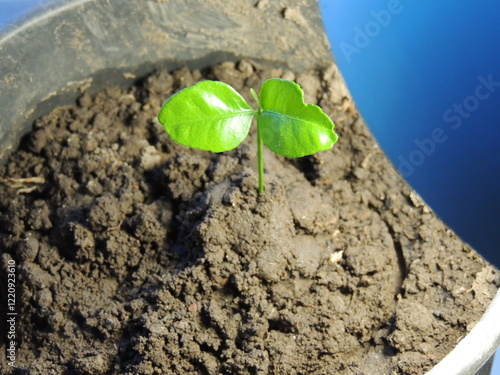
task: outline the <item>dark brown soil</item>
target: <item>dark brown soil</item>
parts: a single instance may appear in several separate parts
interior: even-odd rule
[[[265,70],[248,61],[222,64],[206,71],[157,72],[126,92],[109,87],[94,97],[83,94],[76,105],[59,109],[37,122],[0,173],[0,237],[3,286],[9,258],[16,260],[17,290],[16,371],[12,372],[2,354],[1,373],[41,374],[423,374],[448,353],[482,315],[500,283],[500,275],[445,227],[395,172],[356,113],[335,67],[299,75],[280,70]],[[160,106],[172,93],[204,77],[222,80],[234,86],[252,104],[249,87],[258,88],[264,79],[278,76],[299,81],[306,93],[306,101],[318,103],[334,119],[340,139],[332,150],[301,159],[285,159],[266,150],[266,194],[257,195],[255,133],[235,151],[217,154],[194,150],[172,143],[155,118]],[[3,301],[7,287],[2,286]]]

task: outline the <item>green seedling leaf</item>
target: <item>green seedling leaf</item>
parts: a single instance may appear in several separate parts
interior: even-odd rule
[[[281,79],[270,79],[263,83],[260,98],[252,88],[251,93],[258,104],[258,110],[252,109],[238,93],[227,84],[217,81],[203,81],[182,90],[165,102],[158,116],[166,131],[174,141],[186,146],[216,152],[228,151],[238,146],[248,134],[253,117],[257,115],[257,151],[259,182],[259,194],[264,191],[263,143],[274,152],[287,157],[300,157],[331,148],[338,138],[334,131],[334,124],[319,106],[304,103],[302,90],[298,84]]]
[[[202,81],[194,85],[186,88],[173,95],[164,104],[159,114],[159,120],[164,126],[166,131],[174,141],[186,146],[214,152],[221,152],[233,149],[239,145],[248,134],[253,116],[257,114],[236,91],[228,85],[218,81]]]
[[[274,152],[287,157],[300,157],[329,149],[335,144],[338,138],[334,130],[334,124],[321,108],[312,104],[305,104],[303,98],[303,92],[299,85],[293,82],[277,78],[267,80],[263,83],[260,94],[260,105],[262,109],[259,120],[259,124],[262,140],[266,146]]]

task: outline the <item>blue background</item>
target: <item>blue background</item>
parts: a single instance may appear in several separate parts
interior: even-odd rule
[[[27,11],[41,5],[47,1],[41,0],[0,0],[0,27],[10,27],[14,18],[20,16]]]
[[[477,123],[486,121],[497,113],[499,107],[498,92],[495,100],[480,101],[480,110],[471,112],[469,118],[464,118],[460,127],[450,130],[450,123],[437,123],[436,118],[442,117],[443,109],[452,108],[453,103],[462,103],[464,98],[471,94],[479,83],[478,76],[488,77],[484,72],[498,71],[500,60],[491,60],[484,53],[492,48],[491,42],[474,34],[482,28],[460,28],[464,24],[496,24],[499,12],[484,13],[477,2],[455,1],[454,6],[469,8],[457,11],[458,22],[455,30],[457,37],[451,40],[440,34],[441,22],[432,23],[424,12],[417,14],[417,24],[424,26],[427,32],[421,35],[428,38],[425,42],[434,48],[419,50],[420,43],[408,43],[404,51],[390,59],[386,58],[390,52],[383,49],[395,45],[400,45],[400,38],[406,38],[415,32],[400,14],[397,7],[385,27],[384,14],[369,13],[364,20],[358,18],[361,13],[351,6],[337,8],[336,21],[357,19],[359,25],[364,26],[378,16],[379,28],[372,22],[371,29],[336,26],[332,45],[346,41],[357,51],[342,49],[336,51],[337,62],[342,66],[342,57],[348,57],[349,62],[343,61],[347,69],[342,69],[352,93],[369,125],[394,122],[395,118],[404,125],[409,113],[419,117],[412,119],[427,126],[422,134],[422,128],[397,133],[378,128],[372,129],[380,144],[398,168],[398,157],[409,158],[408,143],[413,143],[411,150],[420,150],[414,140],[424,141],[423,133],[430,139],[436,126],[445,130],[446,141],[436,145],[435,150],[426,156],[422,164],[413,166],[415,170],[406,177],[434,209],[440,200],[449,198],[467,200],[467,193],[477,191],[477,176],[496,170],[498,159],[491,154],[498,155],[499,125],[494,129],[485,127],[478,129]],[[0,0],[0,30],[14,28],[16,19],[57,0]],[[418,82],[418,78],[411,74],[436,74],[450,83],[446,86],[434,85],[432,95],[450,97],[449,92],[454,93],[447,105],[432,105],[428,100],[428,86],[423,90],[421,85],[408,85],[408,82]],[[492,207],[465,204],[457,211],[439,212],[445,221],[454,223],[453,228],[459,232],[467,231],[468,222],[457,222],[452,219],[463,214],[463,207],[471,213],[495,215],[490,223],[498,223],[498,211],[487,210]],[[453,71],[444,65],[437,69],[431,52],[437,48],[448,51],[451,59],[459,59],[462,72]],[[348,74],[359,69],[374,72],[387,70],[400,71],[401,75],[394,75],[390,82],[387,75],[371,75],[371,83]],[[432,12],[446,14],[448,20],[453,19],[454,8],[444,1],[432,1]],[[399,103],[389,111],[381,111],[378,103],[363,95],[370,86],[373,98],[382,95],[385,101]],[[406,92],[407,96],[427,103],[427,107],[416,112],[399,93]],[[455,172],[445,173],[443,167],[451,164],[460,166],[469,178],[457,181]],[[430,175],[441,175],[440,187],[430,187],[423,182]],[[385,37],[391,38],[386,46],[382,45],[380,36],[387,27],[398,28],[399,33],[386,33]],[[500,348],[491,374],[500,375]],[[413,64],[416,57],[419,61],[420,67],[416,73],[404,68]],[[454,191],[458,182],[462,188],[460,194],[452,197],[442,196]],[[330,1],[324,0],[322,7],[341,4],[340,0]],[[499,194],[487,186],[479,186],[488,195]],[[475,71],[478,55],[483,60],[481,71]],[[482,143],[469,142],[478,131]],[[489,245],[479,238],[472,241],[480,247]],[[400,0],[401,6],[414,6],[410,0]],[[486,161],[481,167],[471,155]],[[354,43],[356,35],[363,33],[366,37]],[[464,51],[463,44],[474,47],[473,51]],[[377,11],[383,9],[372,2],[370,6]],[[399,90],[376,90],[389,87],[399,87]],[[418,58],[422,53],[429,57],[427,61]],[[392,97],[387,95],[391,92],[399,94]],[[498,38],[493,38],[493,42],[498,46]],[[463,145],[462,150],[456,148],[456,144]],[[452,83],[457,74],[460,80]],[[461,19],[463,14],[467,14],[467,19]],[[482,45],[474,40],[483,40]],[[490,228],[486,230],[498,230],[498,228]],[[378,3],[387,6],[388,2]],[[488,225],[486,220],[482,225]]]

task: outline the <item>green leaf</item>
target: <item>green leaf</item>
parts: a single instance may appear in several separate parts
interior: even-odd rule
[[[275,153],[288,157],[298,157],[313,154],[319,151],[330,149],[338,138],[334,130],[334,124],[321,108],[315,105],[304,103],[302,90],[298,84],[278,78],[268,79],[263,83],[260,94],[260,103],[262,110],[259,120],[261,135],[264,144]]]
[[[253,117],[256,113],[234,89],[225,83],[217,81],[202,81],[194,85],[186,88],[173,95],[164,104],[158,116],[160,122],[173,140],[183,145],[214,152],[221,152],[233,149],[239,145],[248,134]]]

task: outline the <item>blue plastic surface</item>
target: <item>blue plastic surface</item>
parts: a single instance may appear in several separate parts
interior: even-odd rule
[[[44,1],[32,0],[0,0],[0,28],[12,25],[13,19],[14,19],[25,12],[42,3]]]
[[[500,268],[500,1],[494,0],[465,1],[449,0],[320,0],[325,26],[336,61],[360,111],[382,148],[405,178],[446,224],[490,262]]]

